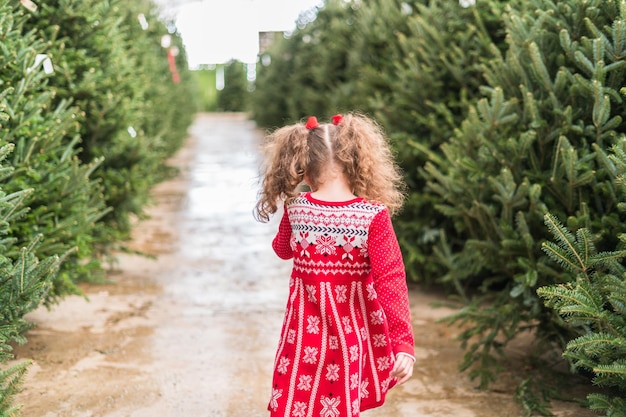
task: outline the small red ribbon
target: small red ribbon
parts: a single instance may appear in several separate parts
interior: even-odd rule
[[[337,114],[332,116],[332,120],[334,125],[338,125],[343,119],[342,115],[341,114]]]
[[[310,130],[319,127],[319,124],[317,118],[314,116],[310,116],[312,117],[309,117],[305,126],[305,127]]]

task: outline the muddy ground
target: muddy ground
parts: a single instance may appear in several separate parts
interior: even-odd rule
[[[33,360],[18,402],[23,404],[22,417],[265,417],[272,364],[282,318],[290,266],[273,255],[270,245],[277,223],[257,224],[251,215],[257,186],[258,146],[263,135],[243,114],[202,114],[197,117],[185,146],[170,162],[181,169],[179,176],[154,188],[154,204],[149,209],[150,218],[137,223],[130,247],[155,256],[155,260],[139,256],[119,255],[119,262],[109,274],[110,285],[83,285],[86,297],[68,297],[50,311],[41,308],[27,316],[37,326],[27,334],[28,343],[15,351],[17,360]],[[525,415],[512,397],[525,363],[514,364],[488,392],[476,389],[477,384],[457,369],[464,352],[454,338],[460,331],[436,321],[455,310],[433,307],[433,302],[445,300],[441,294],[410,289],[417,357],[414,376],[408,383],[391,391],[384,407],[363,413],[366,417],[450,417],[496,417]],[[595,415],[571,402],[554,402],[551,410],[560,417],[586,417]],[[511,357],[522,357],[530,341],[529,337],[511,346]]]

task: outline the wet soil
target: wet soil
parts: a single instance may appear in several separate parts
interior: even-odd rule
[[[148,210],[150,218],[136,223],[131,248],[153,255],[154,259],[120,253],[118,264],[108,273],[109,285],[82,285],[86,297],[68,297],[50,311],[42,308],[26,316],[37,326],[27,334],[28,344],[15,349],[16,361],[33,361],[17,403],[23,404],[22,417],[266,417],[272,364],[286,300],[290,264],[275,257],[270,246],[278,221],[260,225],[251,216],[256,194],[259,157],[257,150],[263,135],[243,114],[200,114],[195,120],[185,146],[169,163],[180,168],[180,176],[158,185],[153,191],[154,203]],[[446,300],[442,294],[411,288],[411,304],[416,337],[417,360],[413,379],[391,391],[384,407],[363,413],[367,417],[405,417],[496,417],[525,415],[513,398],[521,377],[514,364],[489,391],[477,390],[477,384],[457,369],[464,352],[455,339],[460,330],[437,321],[455,311],[446,307],[433,307],[433,303]],[[551,411],[561,417],[585,417],[595,415],[571,402],[554,402]],[[511,346],[511,358],[522,357],[532,339],[523,339]]]

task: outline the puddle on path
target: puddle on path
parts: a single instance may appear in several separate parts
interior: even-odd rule
[[[203,114],[197,116],[186,145],[171,161],[182,170],[177,178],[159,185],[154,189],[155,206],[150,209],[151,218],[136,225],[132,247],[157,255],[156,261],[122,254],[117,271],[110,274],[113,285],[83,287],[90,300],[70,296],[50,312],[40,309],[27,317],[38,326],[28,334],[29,344],[16,349],[17,360],[30,359],[34,362],[18,402],[24,404],[22,417],[265,417],[273,358],[286,301],[290,264],[275,257],[270,246],[279,219],[267,224],[257,223],[251,215],[257,193],[258,149],[263,134],[242,114]],[[513,399],[516,377],[510,374],[491,392],[476,391],[474,384],[456,370],[463,353],[454,338],[458,331],[435,322],[451,310],[431,308],[429,304],[442,296],[412,290],[411,299],[418,355],[414,379],[390,392],[386,406],[363,413],[363,417],[497,417],[522,415]],[[572,404],[558,403],[553,411],[560,417],[585,417],[594,415]]]

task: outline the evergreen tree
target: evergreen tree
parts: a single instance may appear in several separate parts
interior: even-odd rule
[[[38,307],[51,289],[61,260],[58,256],[51,256],[40,261],[34,256],[42,236],[36,237],[25,246],[17,247],[17,239],[11,237],[10,225],[18,221],[25,211],[24,202],[33,191],[32,188],[9,194],[0,191],[0,254],[0,314],[0,364],[4,364],[13,357],[11,343],[25,343],[23,332],[31,326],[24,318],[26,314]],[[17,393],[28,364],[26,361],[16,365],[0,369],[0,415],[12,416],[20,408],[12,404],[13,398]],[[10,144],[0,147],[0,171],[4,177],[10,176],[12,169],[6,166],[5,159],[14,147]],[[17,254],[13,258],[6,254]],[[24,245],[28,242],[19,242]]]
[[[350,25],[351,33],[348,44],[344,45],[348,54],[345,82],[342,97],[342,107],[380,116],[379,112],[389,114],[393,111],[392,95],[395,93],[391,81],[396,73],[396,65],[402,58],[399,39],[407,34],[409,18],[416,8],[420,5],[429,2],[421,0],[406,1],[402,0],[373,0],[366,2],[353,2],[352,9],[354,10]]]
[[[495,1],[482,1],[471,7],[462,8],[457,1],[447,0],[411,3],[386,0],[364,3],[358,14],[358,25],[365,34],[354,52],[363,59],[352,58],[354,70],[363,67],[357,88],[363,96],[354,101],[366,104],[364,110],[373,113],[391,134],[400,164],[404,170],[409,192],[407,202],[399,218],[395,219],[409,277],[422,283],[452,285],[446,278],[446,266],[434,261],[438,249],[436,243],[447,239],[446,231],[453,228],[451,222],[434,208],[439,202],[438,196],[426,186],[422,170],[427,159],[440,157],[440,146],[447,141],[466,116],[468,107],[480,97],[480,87],[484,82],[481,65],[502,47],[504,30],[500,17],[504,5],[511,2]]]
[[[257,77],[254,90],[250,97],[250,105],[251,117],[260,126],[274,129],[282,126],[290,121],[287,108],[287,96],[291,91],[288,80],[288,74],[292,73],[293,65],[288,48],[293,45],[289,40],[282,37],[275,37],[269,49],[261,58],[257,64]]]
[[[248,88],[247,74],[245,64],[236,60],[234,60],[225,65],[224,79],[225,81],[224,89],[218,93],[217,102],[218,109],[222,111],[233,112],[238,112],[245,111],[247,107],[248,95],[249,95]]]
[[[4,370],[0,370],[0,417],[15,417],[21,408],[21,405],[13,405],[13,400],[20,387],[29,364],[28,362],[23,362]],[[2,340],[2,336],[0,336],[0,341]]]
[[[80,292],[75,282],[92,276],[101,269],[98,259],[94,259],[99,245],[113,246],[117,238],[128,232],[128,216],[131,211],[139,212],[151,185],[164,177],[163,161],[180,146],[194,111],[193,100],[181,92],[191,92],[191,83],[180,38],[174,35],[173,44],[181,46],[178,61],[181,90],[175,92],[167,58],[159,40],[168,31],[152,9],[141,9],[152,3],[145,1],[117,4],[128,6],[124,10],[108,2],[76,2],[62,0],[57,4],[38,2],[39,9],[27,12],[20,2],[0,2],[0,34],[3,40],[0,61],[0,230],[0,364],[11,358],[11,344],[25,342],[24,333],[30,326],[23,316],[43,304],[51,304],[66,294]],[[0,371],[0,415],[16,415],[18,408],[11,404],[28,364],[22,363]],[[102,219],[109,210],[104,203],[116,201],[120,188],[128,191],[127,200],[112,208],[121,211],[114,216],[127,222]],[[142,10],[156,23],[153,32],[144,29],[136,20]],[[154,69],[163,82],[152,83]],[[110,158],[105,170],[100,167],[104,157]],[[162,105],[169,101],[172,109]]]
[[[141,216],[148,198],[149,188],[163,177],[156,175],[167,153],[177,148],[186,132],[177,131],[172,138],[162,129],[169,129],[173,123],[179,130],[181,123],[187,125],[196,110],[186,96],[189,91],[183,87],[176,92],[183,96],[174,100],[174,93],[162,94],[167,88],[175,89],[176,85],[171,76],[165,50],[159,47],[161,36],[169,32],[159,20],[151,2],[125,2],[121,0],[50,0],[42,4],[31,24],[36,33],[50,43],[49,53],[54,57],[56,71],[49,84],[55,88],[57,101],[70,100],[81,110],[79,114],[81,145],[80,159],[85,163],[102,159],[102,165],[94,174],[101,181],[107,206],[111,208],[95,235],[100,250],[104,252],[118,241],[127,237],[131,227],[130,214]],[[186,58],[181,43],[176,63],[181,81],[178,85],[186,87],[191,79],[186,70]],[[148,22],[150,30],[143,30],[137,17],[141,11]],[[180,40],[177,36],[171,36],[175,46]],[[181,122],[176,121],[176,116],[181,116]],[[175,141],[173,146],[165,141]]]
[[[624,215],[615,210],[618,204],[614,171],[606,152],[624,128],[621,122],[624,109],[620,93],[626,68],[624,34],[626,3],[619,1],[557,2],[546,0],[532,0],[533,12],[511,9],[505,17],[508,48],[506,52],[484,65],[486,97],[470,108],[467,117],[451,139],[442,146],[443,157],[431,159],[425,168],[430,189],[442,199],[438,208],[456,227],[445,232],[451,237],[443,249],[440,261],[449,271],[446,279],[458,283],[457,289],[476,288],[483,293],[450,320],[468,324],[460,339],[470,346],[462,368],[472,368],[471,377],[480,377],[482,386],[486,386],[494,375],[503,346],[523,329],[535,329],[539,341],[563,343],[574,336],[569,326],[563,327],[535,294],[538,287],[567,281],[568,277],[555,269],[541,249],[541,243],[548,237],[543,224],[544,214],[549,211],[557,218],[567,219],[567,227],[573,230],[582,227],[603,231],[596,248],[601,252],[616,245],[615,237],[624,231]]]
[[[570,282],[547,287],[541,287],[537,291],[540,296],[546,299],[546,304],[557,311],[564,321],[576,330],[585,329],[581,335],[567,343],[563,356],[571,362],[574,370],[593,374],[593,384],[607,388],[607,392],[588,394],[589,408],[608,417],[626,415],[626,403],[623,398],[623,393],[626,388],[626,288],[626,269],[620,262],[626,255],[626,250],[621,250],[598,253],[595,248],[594,237],[587,228],[577,229],[575,236],[551,215],[546,215],[546,225],[553,235],[556,242],[547,242],[542,246],[550,258],[574,277]],[[626,167],[626,154],[623,149],[619,150],[621,168]],[[619,240],[626,244],[626,237],[622,235]]]
[[[135,129],[147,139],[145,144],[150,150],[150,161],[145,160],[139,165],[144,175],[153,181],[148,187],[172,174],[163,164],[164,160],[172,155],[181,147],[183,140],[187,138],[187,131],[200,104],[200,99],[196,94],[198,87],[195,76],[188,69],[187,57],[181,36],[177,31],[173,22],[160,20],[158,9],[151,0],[138,0],[131,2],[125,2],[122,11],[125,18],[124,31],[128,40],[128,54],[136,59],[135,73],[141,90],[141,107],[139,128]],[[168,53],[173,55],[179,82],[175,83],[175,75],[171,73],[168,57]],[[170,38],[170,46],[166,48],[161,45],[163,35]],[[139,24],[137,16],[145,16],[145,23]]]
[[[50,302],[60,295],[76,291],[70,275],[90,269],[87,263],[79,261],[90,252],[89,240],[94,221],[103,211],[103,204],[98,194],[100,190],[88,176],[95,165],[82,165],[75,157],[76,111],[65,102],[52,106],[54,92],[47,88],[47,76],[36,56],[45,54],[47,45],[31,33],[23,30],[27,17],[20,4],[3,2],[0,6],[0,34],[3,40],[3,48],[0,54],[0,79],[2,83],[0,94],[0,203],[0,313],[0,365],[12,358],[10,344],[26,342],[22,333],[30,327],[24,316],[45,301]],[[29,364],[25,362],[0,370],[0,415],[15,416],[20,407],[11,404]]]
[[[5,116],[0,133],[1,144],[11,144],[14,148],[9,160],[13,170],[12,175],[0,177],[0,187],[9,194],[32,190],[24,198],[24,213],[9,225],[8,236],[16,240],[14,251],[3,251],[5,256],[16,260],[20,255],[18,247],[26,246],[39,235],[45,236],[42,243],[36,247],[36,256],[43,259],[53,256],[61,257],[65,261],[54,280],[54,286],[47,294],[46,302],[51,302],[58,296],[77,292],[75,281],[88,276],[97,267],[87,261],[93,254],[93,234],[95,223],[106,211],[99,184],[89,177],[100,161],[84,164],[77,158],[76,144],[78,140],[77,110],[69,106],[67,101],[54,102],[55,91],[48,87],[48,76],[40,63],[36,67],[37,55],[44,55],[49,46],[24,27],[30,17],[24,14],[21,4],[3,4],[0,9],[0,31],[3,35],[5,48],[1,58],[5,61],[0,68],[0,77],[6,86],[0,97],[0,109]]]
[[[346,73],[348,54],[353,39],[354,5],[338,0],[328,0],[323,8],[303,14],[299,20],[297,29],[286,39],[279,39],[266,55],[272,60],[266,68],[262,63],[258,67],[258,76],[251,104],[254,119],[261,125],[277,127],[287,123],[293,123],[313,114],[321,120],[341,111],[340,103],[347,93],[345,87],[351,75]]]

